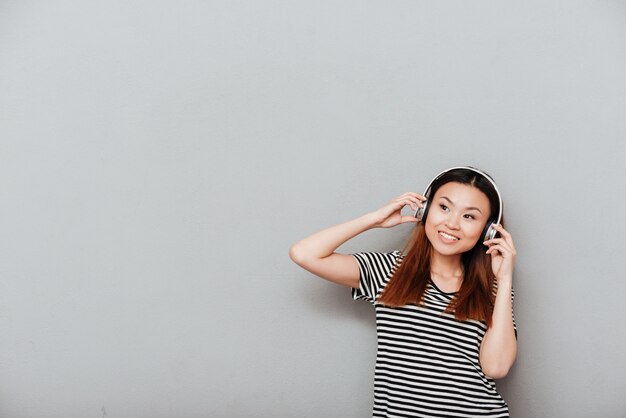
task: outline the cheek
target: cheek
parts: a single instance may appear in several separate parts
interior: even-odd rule
[[[437,228],[442,222],[439,215],[437,214],[433,214],[429,213],[427,219],[426,218],[425,228],[427,232],[432,232],[436,233]]]
[[[437,233],[436,226],[436,222],[433,222],[433,218],[431,218],[429,213],[429,215],[426,220],[425,227],[424,225],[426,235],[429,239],[432,243],[432,241]]]
[[[485,224],[481,222],[480,223],[476,222],[475,222],[471,224],[473,225],[468,225],[468,226],[466,230],[466,235],[478,239],[483,231],[485,226]]]
[[[446,216],[440,211],[436,210],[436,208],[432,208],[429,211],[426,221],[426,226],[437,227],[435,226],[439,225],[445,221]]]

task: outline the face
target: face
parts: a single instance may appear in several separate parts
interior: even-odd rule
[[[482,232],[489,218],[490,212],[490,203],[486,195],[477,188],[466,184],[455,182],[449,182],[439,188],[431,202],[426,219],[425,232],[435,251],[443,255],[454,255],[463,253],[473,248],[481,237]]]

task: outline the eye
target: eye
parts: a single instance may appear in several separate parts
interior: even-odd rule
[[[445,211],[447,208],[448,207],[442,204],[439,205],[441,209]]]
[[[470,219],[474,219],[476,218],[472,215],[466,214],[468,215],[464,215]]]

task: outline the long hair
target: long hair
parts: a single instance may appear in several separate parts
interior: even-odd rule
[[[417,223],[403,249],[400,264],[395,268],[392,277],[379,298],[379,302],[388,307],[397,307],[412,303],[419,305],[423,303],[423,299],[430,277],[432,246],[425,232],[424,224]],[[458,320],[472,319],[486,322],[490,328],[495,299],[494,288],[495,278],[491,268],[491,256],[485,253],[486,249],[479,238],[475,246],[461,255],[464,274],[460,289],[447,307],[446,312],[453,313]],[[460,168],[445,173],[431,185],[429,196],[429,205],[433,204],[432,199],[439,188],[448,182],[456,182],[476,187],[487,196],[490,203],[490,214],[488,222],[497,218],[499,207],[498,194],[489,181],[481,175],[473,171]],[[504,224],[503,216],[500,223]]]

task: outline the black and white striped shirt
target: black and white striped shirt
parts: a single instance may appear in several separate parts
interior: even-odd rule
[[[457,321],[452,314],[443,312],[455,294],[442,292],[431,280],[425,291],[424,306],[411,304],[396,308],[389,308],[379,304],[377,299],[404,256],[397,250],[390,253],[372,252],[363,252],[351,254],[358,260],[360,271],[360,287],[352,289],[352,298],[367,300],[375,306],[377,335],[377,354],[375,368],[373,417],[509,417],[508,405],[497,392],[494,380],[483,373],[479,361],[480,345],[487,328],[484,322],[475,320]]]

